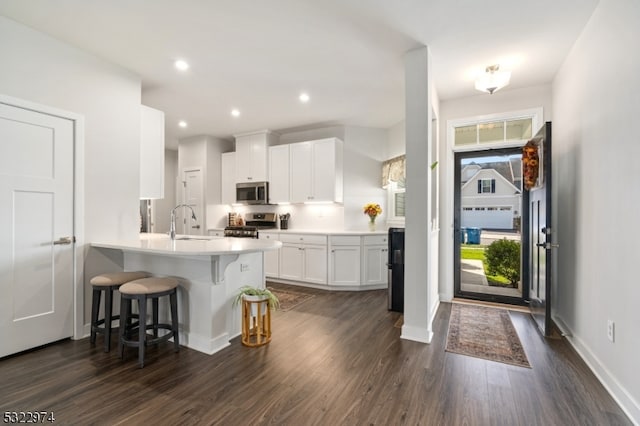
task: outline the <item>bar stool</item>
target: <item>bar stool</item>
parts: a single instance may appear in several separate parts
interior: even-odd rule
[[[89,281],[92,286],[92,302],[90,343],[95,344],[97,332],[104,335],[104,351],[109,352],[111,344],[111,331],[116,329],[112,325],[113,320],[120,319],[119,315],[112,315],[113,309],[113,292],[119,288],[124,283],[149,276],[147,272],[138,271],[136,272],[120,272],[100,274],[94,277]],[[98,319],[102,292],[105,292],[105,306],[103,319]]]
[[[175,353],[179,351],[178,314],[177,309],[177,288],[179,283],[177,279],[166,277],[151,277],[131,281],[121,286],[119,290],[121,294],[121,316],[118,347],[120,358],[124,359],[124,346],[138,347],[138,359],[140,368],[144,368],[144,359],[146,346],[157,344],[173,337]],[[170,299],[171,324],[158,323],[158,298],[168,295]],[[130,328],[126,326],[131,317],[132,299],[137,301],[139,314],[138,331],[138,337],[135,341],[129,333],[137,327]],[[147,304],[148,299],[152,299],[153,313],[153,320],[151,324],[146,324]],[[157,333],[159,329],[169,330],[169,332],[159,337]],[[149,328],[153,330],[153,337],[148,339],[146,332]]]

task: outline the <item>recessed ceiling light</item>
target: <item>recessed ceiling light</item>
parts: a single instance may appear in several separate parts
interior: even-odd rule
[[[177,69],[181,71],[186,71],[188,68],[189,70],[189,65],[186,61],[182,60],[176,60],[174,64]]]
[[[182,120],[180,122],[179,120],[178,126],[182,128],[186,128],[188,125],[186,121]]]
[[[232,109],[231,111],[231,115],[234,117],[239,117],[240,115],[240,111],[237,109]]]
[[[299,97],[300,102],[305,103],[309,101],[310,99],[309,95],[308,94],[303,92],[303,93],[300,94]]]

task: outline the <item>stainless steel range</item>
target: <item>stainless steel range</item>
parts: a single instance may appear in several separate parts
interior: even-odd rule
[[[256,238],[258,238],[259,230],[270,229],[275,229],[277,226],[277,215],[274,213],[247,213],[244,226],[227,226],[224,231],[225,237]]]

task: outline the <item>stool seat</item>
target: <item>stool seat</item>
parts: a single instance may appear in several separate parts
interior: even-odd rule
[[[106,286],[121,285],[126,283],[130,281],[136,280],[150,276],[147,272],[137,271],[135,272],[123,272],[107,273],[98,275],[94,277],[90,280],[90,284],[94,286]]]
[[[173,338],[175,352],[179,351],[179,329],[177,303],[177,288],[179,284],[179,280],[169,277],[150,277],[134,280],[123,284],[119,289],[121,296],[121,315],[118,350],[121,359],[124,358],[124,346],[138,347],[138,357],[140,369],[144,367],[144,362],[146,347]],[[158,307],[159,297],[169,296],[171,323],[160,323],[158,319]],[[129,325],[131,316],[133,299],[137,301],[139,320],[135,327]],[[150,298],[152,302],[152,323],[147,325],[147,302]],[[137,327],[138,335],[136,340],[131,332]],[[158,330],[166,330],[166,334],[159,336]],[[147,336],[147,330],[153,330],[153,336]]]
[[[95,344],[97,332],[104,335],[104,351],[109,353],[111,342],[111,332],[116,328],[112,326],[112,321],[120,319],[119,315],[113,315],[113,294],[121,285],[130,281],[148,277],[148,273],[141,271],[133,272],[120,272],[106,273],[95,276],[89,281],[92,286],[92,303],[90,343]],[[100,303],[102,292],[105,292],[104,314],[104,318],[99,320]]]
[[[136,279],[125,284],[120,287],[119,290],[121,294],[129,294],[133,295],[140,294],[150,294],[168,291],[174,289],[178,286],[179,282],[177,279],[166,277],[163,278],[155,277]]]

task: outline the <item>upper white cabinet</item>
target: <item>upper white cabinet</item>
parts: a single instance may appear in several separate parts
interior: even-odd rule
[[[236,203],[236,152],[221,153],[221,204],[231,204]]]
[[[262,131],[235,135],[236,141],[236,182],[238,183],[267,181],[268,177],[268,148],[275,137],[272,132],[266,130]]]
[[[336,138],[328,138],[319,140],[290,144],[290,199],[292,203],[313,202],[343,202],[343,175],[342,152],[342,141]]]
[[[269,180],[269,202],[273,204],[280,203],[290,202],[290,167],[289,163],[290,145],[269,146]]]
[[[142,105],[141,104],[140,115],[140,199],[160,199],[164,198],[164,164],[165,154],[164,113],[158,110]]]

